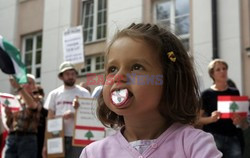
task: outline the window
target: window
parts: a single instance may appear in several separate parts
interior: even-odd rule
[[[85,67],[79,71],[79,74],[82,75],[86,75],[88,73],[96,73],[103,72],[104,70],[104,55],[99,55],[97,56],[86,57],[85,60]]]
[[[182,39],[183,43],[187,50],[189,49],[189,0],[160,0],[162,1],[157,1],[154,6],[154,15],[155,23],[164,27],[170,28],[172,31]]]
[[[90,42],[103,39],[106,37],[106,28],[107,22],[106,24],[107,18],[106,20],[107,6],[107,0],[84,0],[82,3],[82,21],[84,38],[84,42]]]
[[[91,58],[87,57],[86,56],[85,63],[85,67],[84,68],[80,70],[80,74],[84,74],[92,72],[91,71]]]
[[[99,56],[95,57],[95,70],[97,71],[104,70],[104,56]]]
[[[22,42],[23,61],[25,64],[27,69],[27,73],[29,73],[35,75],[37,82],[40,82],[41,72],[41,68],[42,50],[42,37],[41,33],[37,33],[37,34],[30,35],[23,37]]]

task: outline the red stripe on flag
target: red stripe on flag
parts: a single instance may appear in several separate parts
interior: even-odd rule
[[[19,111],[20,109],[20,107],[16,107],[12,108],[11,106],[10,110],[13,112]],[[1,106],[7,106],[3,104],[0,104],[0,113],[1,111]]]
[[[10,96],[0,95],[0,97],[10,99],[14,99],[14,97]]]
[[[88,145],[96,140],[86,140],[74,139],[74,144],[79,145]]]
[[[20,108],[10,108],[10,109],[12,112],[19,111]]]
[[[106,129],[103,127],[99,127],[85,126],[75,126],[75,129],[90,130],[100,131],[104,131]]]
[[[231,118],[236,114],[240,115],[242,117],[247,117],[247,112],[238,112],[234,113],[232,112],[230,113],[221,113],[220,118],[223,119],[227,119]]]
[[[218,101],[248,101],[248,96],[218,96]]]

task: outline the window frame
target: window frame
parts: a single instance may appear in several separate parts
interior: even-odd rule
[[[42,71],[42,40],[43,42],[42,32],[32,34],[23,36],[21,40],[22,42],[22,60],[25,64],[27,69],[30,68],[31,68],[31,72],[30,73],[34,75],[36,78],[36,82],[40,83],[41,81]],[[25,55],[28,54],[26,53],[31,51],[26,51],[26,43],[27,39],[32,39],[32,49],[31,53],[32,53],[31,65],[27,65],[25,62]],[[41,61],[39,64],[36,64],[36,59],[38,50],[39,51],[41,51],[41,57],[40,61]],[[37,39],[40,35],[41,37],[41,48],[37,48]],[[40,76],[38,79],[36,72],[37,68],[40,68]]]
[[[170,18],[169,16],[170,22],[170,26],[169,26],[172,33],[173,31],[174,35],[176,30],[175,24],[175,20],[179,17],[181,17],[188,16],[189,22],[189,26],[188,30],[189,29],[188,33],[184,34],[180,34],[176,36],[179,37],[181,41],[189,40],[188,41],[188,48],[184,47],[187,49],[188,52],[190,49],[190,11],[189,9],[189,13],[181,15],[182,16],[178,15],[177,16],[175,15],[176,7],[175,9],[176,5],[175,5],[176,0],[158,0],[153,3],[153,21],[156,25],[157,23],[158,25],[159,21],[157,21],[157,13],[156,8],[157,4],[163,3],[169,1],[171,5],[170,6]],[[190,4],[190,0],[189,1],[189,6]]]
[[[96,54],[98,55],[87,56],[85,57],[85,61],[87,61],[87,59],[91,59],[90,70],[91,71],[87,71],[83,73],[82,71],[81,73],[82,69],[78,71],[80,77],[81,76],[85,76],[89,73],[103,73],[105,71],[104,67],[104,54]],[[102,65],[103,63],[103,69],[101,69],[97,70],[96,68],[97,62],[96,60],[99,56],[101,59],[101,61],[103,58],[103,62],[102,60],[101,62]],[[86,68],[86,67],[87,66],[83,67]]]
[[[86,40],[85,42],[85,37],[84,39],[84,43],[89,44],[87,43],[92,43],[100,41],[102,41],[106,40],[107,36],[107,0],[103,0],[101,1],[105,1],[106,5],[106,7],[105,9],[101,9],[105,12],[106,10],[106,15],[104,15],[106,20],[104,23],[100,24],[98,24],[98,11],[99,13],[98,6],[98,0],[81,0],[81,3],[80,22],[83,28],[83,35],[85,30],[84,28],[84,24],[85,16],[84,11],[85,13],[84,7],[85,9],[85,4],[83,3],[89,3],[89,1],[93,1],[93,27],[92,40]],[[97,38],[97,29],[99,25],[102,25],[102,27],[106,27],[105,32],[105,33],[104,37],[102,37],[98,39]],[[84,35],[82,36],[84,37]]]

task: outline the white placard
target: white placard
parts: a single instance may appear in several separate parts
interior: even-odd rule
[[[50,119],[48,120],[48,124],[47,128],[48,132],[52,132],[61,131],[63,128],[63,118],[61,117],[59,117],[54,119]]]
[[[78,27],[74,27],[66,29],[63,33],[63,47],[64,57],[64,61],[69,61],[74,64],[83,63],[84,61],[84,54],[83,41],[83,37],[82,26],[76,26]]]
[[[63,138],[59,137],[60,138],[52,138],[47,140],[47,153],[50,154],[55,154],[62,153],[63,151]]]
[[[99,121],[96,115],[97,101],[96,99],[84,98],[79,98],[78,100],[80,105],[78,109],[77,110],[76,121],[76,125],[81,126],[90,126],[99,127],[103,127],[102,123]]]
[[[102,124],[98,119],[96,115],[97,101],[96,99],[88,98],[80,98],[78,99],[79,103],[79,106],[77,110],[76,111],[75,130],[74,131],[73,144],[77,146],[85,146],[97,140],[99,140],[105,137],[105,128]]]

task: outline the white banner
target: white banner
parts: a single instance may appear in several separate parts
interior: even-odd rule
[[[63,47],[64,57],[64,61],[69,61],[73,64],[85,63],[84,62],[84,54],[83,37],[82,26],[76,26],[78,27],[74,27],[66,29],[63,34]]]

